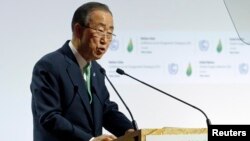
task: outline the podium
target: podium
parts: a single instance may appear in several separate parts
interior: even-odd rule
[[[167,135],[196,135],[203,134],[207,136],[208,132],[207,128],[183,128],[167,127],[168,128],[154,129],[141,129],[132,133],[129,133],[123,136],[122,136],[115,140],[116,141],[146,141],[146,136],[151,135],[160,135],[158,136]]]

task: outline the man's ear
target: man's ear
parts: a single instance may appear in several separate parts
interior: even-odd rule
[[[78,23],[76,23],[73,28],[75,36],[78,38],[81,38],[83,33],[83,27]]]

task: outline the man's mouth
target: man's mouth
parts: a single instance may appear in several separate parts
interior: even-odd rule
[[[97,52],[102,54],[105,53],[105,48],[103,47],[98,47],[97,50]]]

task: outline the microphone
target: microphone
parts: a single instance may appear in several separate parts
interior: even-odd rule
[[[145,85],[158,91],[172,98],[185,104],[199,111],[204,115],[206,119],[207,126],[208,128],[211,124],[211,122],[208,117],[205,113],[204,111],[203,111],[199,108],[193,105],[178,98],[163,91],[157,88],[142,81],[138,79],[133,77],[134,76],[131,76],[123,71],[123,70],[118,68],[116,71],[117,73],[121,75],[125,75]]]
[[[122,98],[112,83],[109,79],[106,74],[106,72],[104,68],[100,68],[100,72],[105,76],[112,87],[122,102],[129,113],[130,116],[132,120],[132,124],[135,131],[136,130],[137,132],[138,129],[137,122],[135,121],[131,112],[127,105]]]

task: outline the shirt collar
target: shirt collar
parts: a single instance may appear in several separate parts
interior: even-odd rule
[[[80,54],[76,49],[74,45],[73,46],[72,41],[70,41],[69,44],[69,46],[75,57],[79,65],[81,70],[83,70],[83,69],[88,63],[87,62]]]

